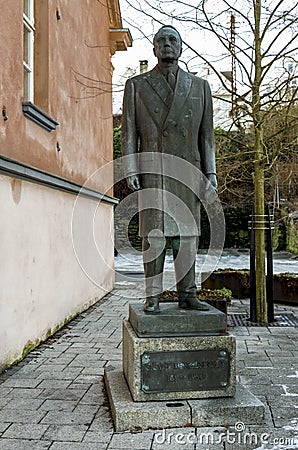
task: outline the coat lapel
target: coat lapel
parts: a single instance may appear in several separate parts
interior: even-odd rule
[[[192,82],[191,77],[189,77],[187,73],[180,69],[179,68],[177,75],[177,80],[174,93],[173,98],[167,118],[168,120],[177,116],[181,111],[186,100],[189,94]]]
[[[164,125],[165,120],[176,117],[180,112],[189,94],[192,82],[191,78],[183,70],[179,69],[177,73],[177,80],[174,93],[157,66],[150,72],[150,75],[146,79],[155,93],[162,102],[159,109],[159,113],[153,115],[154,120],[159,129]]]
[[[165,120],[168,115],[172,103],[173,97],[173,92],[162,73],[160,71],[157,66],[150,72],[150,76],[146,79],[157,96],[158,103],[154,102],[152,98],[150,108],[155,105],[154,112],[152,116],[158,128],[162,128]]]
[[[167,107],[170,107],[171,102],[168,101],[172,99],[171,98],[173,93],[165,78],[158,68],[157,65],[151,72],[151,76],[147,78],[147,80],[153,89],[162,101]]]

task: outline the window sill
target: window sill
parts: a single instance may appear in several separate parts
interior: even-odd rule
[[[41,110],[35,105],[32,102],[28,101],[23,101],[22,104],[22,110],[26,118],[27,118],[43,128],[49,132],[50,132],[57,129],[56,128],[60,124],[52,118],[47,114]]]

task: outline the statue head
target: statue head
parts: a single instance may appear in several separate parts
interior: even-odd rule
[[[181,37],[179,33],[173,26],[169,25],[165,25],[161,27],[155,35],[153,41],[154,47],[153,51],[159,62],[172,62],[177,61],[181,54],[182,50],[182,41]]]

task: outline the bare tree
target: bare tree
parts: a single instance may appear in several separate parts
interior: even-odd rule
[[[222,84],[230,94],[232,124],[245,133],[250,132],[252,137],[246,143],[245,151],[250,152],[250,161],[253,167],[254,207],[256,222],[255,238],[256,246],[256,270],[257,322],[268,323],[266,292],[264,206],[266,171],[270,171],[277,164],[280,147],[274,145],[275,140],[282,132],[281,128],[277,130],[270,126],[270,120],[282,108],[286,120],[292,123],[293,130],[297,131],[297,110],[291,109],[297,98],[298,4],[297,0],[209,0],[191,1],[179,0],[172,1],[164,0],[125,0],[129,6],[145,16],[147,21],[149,16],[151,24],[171,23],[180,30],[184,28],[187,37],[184,41],[185,50],[183,57],[187,66],[199,66],[201,61],[209,65],[219,78]],[[230,64],[232,82],[229,82],[222,72],[225,64]],[[138,28],[145,32],[138,19]],[[204,45],[199,45],[203,35]],[[268,150],[268,145],[275,147]],[[218,45],[215,50],[215,41]]]

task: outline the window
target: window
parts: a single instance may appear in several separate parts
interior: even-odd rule
[[[25,117],[50,132],[57,129],[55,128],[60,124],[43,110],[48,110],[49,103],[48,92],[49,69],[47,56],[49,50],[45,43],[45,39],[48,35],[47,19],[48,11],[48,0],[45,1],[23,0],[23,72],[24,76],[23,87],[23,96],[22,109]]]
[[[34,95],[34,84],[33,86],[34,78],[34,34],[35,30],[34,25],[34,0],[23,0],[23,59],[24,77],[23,92],[24,100],[33,101]]]

